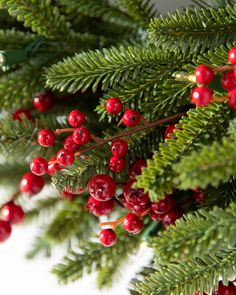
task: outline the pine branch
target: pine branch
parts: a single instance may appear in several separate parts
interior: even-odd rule
[[[119,237],[119,243],[110,248],[105,248],[102,244],[89,242],[80,250],[68,253],[58,265],[54,266],[52,272],[58,277],[58,281],[65,284],[78,279],[81,278],[84,272],[89,273],[95,270],[99,271],[100,270],[105,268],[108,275],[114,275],[123,262],[127,259],[127,255],[135,252],[139,245],[139,242],[136,237],[126,235],[122,237],[122,233]],[[102,281],[101,285],[107,282]],[[111,270],[108,273],[108,267]],[[112,277],[109,276],[111,281]]]
[[[205,8],[190,10],[187,8],[183,14],[179,11],[171,15],[164,17],[156,18],[151,21],[149,32],[151,42],[166,48],[169,50],[176,50],[176,48],[180,48],[184,50],[197,51],[201,53],[209,49],[213,49],[220,45],[234,40],[236,34],[234,29],[236,22],[235,12],[236,10],[236,5],[230,5],[217,9],[211,8],[207,9]]]
[[[14,159],[7,157],[9,158],[0,163],[0,184],[3,186],[8,186],[12,188],[19,185],[19,181],[24,173],[26,173],[28,170],[27,164],[23,161],[17,161]],[[0,149],[1,151],[1,146]]]
[[[156,257],[156,263],[162,263],[181,260],[215,252],[220,248],[231,247],[235,246],[236,240],[235,234],[236,228],[236,205],[231,203],[231,206],[225,210],[219,208],[215,208],[211,211],[203,210],[187,215],[183,218],[177,221],[176,226],[171,226],[165,231],[159,234],[159,236],[152,239],[151,246],[154,250]]]
[[[8,9],[9,14],[17,18],[18,21],[24,22],[25,27],[30,27],[33,31],[50,39],[56,39],[66,43],[74,42],[77,43],[86,43],[90,44],[94,43],[96,38],[87,34],[81,34],[73,32],[70,28],[69,24],[65,21],[65,17],[60,14],[58,7],[52,4],[52,0],[36,0],[32,1],[28,0],[18,0],[14,1],[8,0],[0,0],[0,7]]]
[[[30,260],[33,259],[37,256],[42,253],[46,257],[50,257],[51,255],[52,246],[45,238],[40,235],[36,237],[32,245],[31,244],[31,249],[27,252],[25,257]]]
[[[205,189],[209,184],[216,188],[221,182],[226,182],[230,180],[230,178],[234,176],[236,172],[236,151],[235,147],[236,141],[236,125],[234,120],[234,124],[232,124],[234,128],[231,132],[230,136],[222,138],[222,142],[215,141],[210,145],[205,145],[198,151],[193,151],[190,155],[185,157],[178,163],[174,165],[173,169],[177,175],[176,182],[179,188],[186,189],[200,187]]]
[[[175,163],[179,162],[184,156],[194,150],[198,149],[199,143],[208,143],[215,139],[218,139],[225,131],[225,127],[227,126],[229,118],[229,108],[223,104],[211,104],[210,106],[203,108],[190,109],[187,113],[188,117],[183,117],[177,126],[178,130],[175,130],[173,139],[169,139],[159,145],[159,151],[155,153],[152,160],[148,160],[148,166],[142,170],[142,175],[138,177],[137,186],[142,187],[149,192],[152,201],[156,201],[162,199],[164,194],[172,193],[175,186],[175,173],[172,167]]]
[[[20,49],[27,46],[28,45],[32,42],[36,40],[38,37],[37,35],[27,32],[16,31],[15,29],[10,29],[6,30],[0,30],[0,49],[3,50],[5,49],[10,50]]]
[[[56,243],[58,244],[64,242],[72,237],[77,237],[80,242],[87,239],[94,229],[95,223],[96,218],[90,214],[85,210],[83,205],[78,202],[74,201],[75,202],[65,202],[63,207],[56,215],[51,223],[47,227],[45,231],[45,238],[52,243]]]
[[[179,295],[183,294],[183,289],[185,294],[193,294],[197,290],[210,292],[211,288],[217,288],[219,277],[229,278],[236,274],[235,270],[236,264],[236,248],[232,249],[225,249],[210,255],[206,255],[183,262],[165,265],[157,272],[147,277],[145,281],[137,285],[137,288],[140,293],[144,295]]]
[[[136,22],[141,24],[143,27],[147,27],[149,25],[150,21],[150,19],[154,17],[156,13],[155,12],[154,8],[154,4],[150,3],[150,1],[148,0],[120,0],[121,5],[123,6],[128,13]]]
[[[77,54],[73,57],[70,57],[59,63],[53,66],[46,72],[47,78],[47,85],[54,89],[58,89],[64,91],[75,92],[79,90],[86,91],[91,85],[94,92],[101,83],[103,91],[125,81],[136,79],[138,75],[142,72],[142,76],[151,71],[159,65],[159,71],[163,70],[162,63],[171,63],[167,56],[164,57],[159,51],[152,47],[143,49],[137,46],[129,47],[122,46],[118,48],[113,47],[110,49],[103,49],[101,52],[97,50],[95,51],[89,51],[85,53]],[[176,56],[176,63],[179,60]]]

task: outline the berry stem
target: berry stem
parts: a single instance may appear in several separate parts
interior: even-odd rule
[[[228,98],[227,96],[223,96],[221,97],[213,97],[212,102],[225,102],[229,99]]]
[[[133,129],[119,134],[100,141],[100,142],[94,145],[92,145],[85,149],[75,153],[75,156],[80,156],[80,155],[85,153],[111,141],[127,136],[129,136],[133,134],[150,128],[155,128],[153,127],[159,126],[165,123],[171,122],[182,117],[183,116],[187,114],[185,113],[179,113],[181,114],[176,114],[172,116],[155,121],[143,126],[138,127]]]
[[[123,222],[124,218],[123,216],[122,218],[114,221],[106,222],[102,222],[98,225],[102,226],[106,226],[108,225],[112,226],[113,229],[115,229],[118,225],[119,224]]]
[[[72,132],[76,129],[74,128],[65,128],[63,129],[56,129],[55,134],[58,135],[63,133],[67,133]]]

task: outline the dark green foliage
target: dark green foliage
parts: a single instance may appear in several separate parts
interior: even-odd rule
[[[11,50],[20,49],[23,47],[25,47],[33,41],[37,39],[39,37],[36,35],[28,32],[24,32],[18,31],[14,29],[11,29],[7,30],[0,30],[0,49],[3,50]]]
[[[235,149],[236,143],[235,122],[234,120],[233,128],[229,137],[224,137],[219,145],[219,141],[215,141],[210,145],[205,145],[198,151],[193,151],[190,155],[183,158],[180,163],[176,164],[173,168],[177,175],[176,181],[178,187],[182,189],[186,189],[200,187],[204,189],[209,185],[216,187],[222,182],[226,182],[230,180],[230,178],[234,176],[236,172],[236,147]]]
[[[138,289],[142,295],[164,295],[168,294],[173,295],[181,295],[184,289],[185,294],[193,294],[197,290],[209,292],[213,286],[213,288],[217,288],[219,277],[227,278],[235,275],[236,257],[236,248],[222,250],[210,255],[206,255],[182,262],[176,263],[171,263],[161,266],[160,270],[147,277],[144,282],[137,285]]]
[[[150,42],[154,43],[168,49],[176,50],[176,46],[183,50],[191,50],[192,52],[197,51],[202,53],[208,49],[213,49],[218,46],[234,40],[236,36],[234,29],[236,21],[235,13],[236,9],[236,5],[231,5],[218,9],[211,8],[205,9],[197,9],[191,10],[187,9],[183,15],[180,11],[176,11],[174,14],[163,17],[156,18],[151,21],[149,29]],[[227,30],[227,34],[223,33]]]
[[[119,237],[119,243],[110,248],[106,248],[99,243],[95,243],[87,242],[83,247],[83,248],[76,251],[69,252],[63,259],[60,264],[56,265],[53,269],[53,273],[57,276],[60,282],[64,283],[68,283],[76,280],[82,277],[84,272],[89,273],[95,270],[99,270],[98,278],[100,282],[100,287],[105,286],[103,285],[109,283],[108,279],[104,279],[104,271],[111,280],[114,275],[127,258],[127,255],[124,255],[124,253],[128,254],[135,253],[139,245],[139,242],[137,238],[120,232]]]
[[[224,247],[233,247],[236,242],[235,232],[236,230],[236,205],[232,204],[228,209],[224,210],[220,208],[215,208],[209,212],[205,210],[200,210],[193,214],[189,214],[183,218],[177,221],[176,226],[171,226],[165,231],[159,234],[159,236],[152,239],[151,246],[155,252],[157,264],[161,262],[164,263],[181,259],[185,259],[205,254],[210,254],[217,251],[220,248],[224,249]]]
[[[143,170],[142,175],[138,179],[138,186],[145,188],[149,193],[152,200],[155,201],[162,199],[165,193],[171,193],[175,186],[174,178],[176,174],[172,169],[173,164],[177,162],[187,154],[188,154],[192,151],[199,149],[199,145],[204,143],[206,144],[212,141],[212,139],[218,139],[223,132],[225,132],[225,128],[228,124],[229,108],[223,104],[212,104],[204,108],[190,109],[187,113],[187,117],[183,117],[177,126],[179,130],[175,130],[175,134],[173,138],[167,140],[159,146],[159,151],[155,153],[153,159],[148,161],[148,167]]]

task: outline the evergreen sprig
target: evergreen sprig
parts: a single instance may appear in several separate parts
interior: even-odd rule
[[[236,142],[236,125],[234,120],[234,128],[231,132],[230,136],[222,138],[222,142],[215,141],[210,145],[204,145],[198,152],[194,151],[189,155],[185,157],[178,163],[173,165],[173,169],[177,175],[176,182],[181,189],[186,189],[200,187],[204,189],[209,185],[216,187],[222,182],[226,182],[230,180],[230,178],[234,176],[236,172],[236,150],[235,146]]]
[[[89,273],[95,270],[99,271],[105,269],[108,276],[111,280],[113,276],[117,273],[117,271],[127,258],[127,254],[131,254],[135,252],[139,246],[139,240],[135,237],[126,235],[122,237],[122,233],[119,236],[119,243],[110,248],[106,248],[99,243],[87,242],[82,248],[75,251],[69,252],[62,260],[58,265],[55,265],[52,271],[58,278],[60,282],[65,283],[65,284],[78,279],[81,278],[84,272]],[[100,283],[100,287],[104,286],[109,281],[101,279],[101,272],[99,276]]]
[[[159,236],[152,239],[151,246],[154,250],[157,264],[160,262],[164,263],[174,261],[174,260],[185,259],[215,252],[220,248],[231,247],[235,246],[236,240],[235,234],[236,228],[236,205],[233,204],[225,210],[217,207],[209,212],[206,210],[200,210],[194,213],[189,214],[177,221],[176,226],[171,226],[165,231],[159,234]]]
[[[159,151],[155,153],[152,160],[148,160],[148,166],[142,170],[142,175],[138,177],[137,186],[142,187],[147,191],[149,191],[150,197],[152,201],[156,201],[162,199],[165,193],[172,193],[175,186],[175,179],[176,173],[173,169],[173,164],[180,161],[185,155],[190,153],[190,152],[199,148],[199,144],[204,143],[208,143],[212,141],[212,139],[219,139],[222,133],[224,133],[228,123],[230,109],[223,104],[212,104],[204,108],[190,109],[187,113],[187,117],[183,117],[175,127],[179,128],[174,131],[174,135],[171,139],[167,139],[165,143],[161,143],[159,147]]]
[[[218,46],[234,40],[235,38],[235,33],[234,28],[236,21],[235,10],[236,12],[236,5],[230,5],[217,9],[211,8],[207,9],[197,8],[193,10],[187,8],[184,13],[177,11],[174,14],[163,17],[156,18],[151,21],[149,30],[150,42],[154,43],[167,49],[175,51],[178,47],[185,51],[186,50],[203,52],[209,49],[212,49]],[[225,30],[228,34],[224,34]]]
[[[220,250],[213,254],[209,255],[201,255],[201,257],[197,257],[183,262],[175,263],[171,263],[161,266],[161,270],[146,277],[145,281],[137,285],[137,288],[140,293],[144,295],[179,295],[183,294],[183,289],[185,294],[193,294],[197,291],[204,292],[202,291],[209,292],[218,286],[218,281],[221,276],[225,279],[231,277],[236,274],[235,268],[236,266],[236,248]]]

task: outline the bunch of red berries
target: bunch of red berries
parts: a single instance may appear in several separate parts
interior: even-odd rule
[[[233,66],[236,65],[236,47],[229,50],[228,56],[228,60],[231,65],[213,68],[209,66],[205,65],[200,65],[195,68],[194,74],[196,82],[200,84],[200,86],[195,87],[192,92],[191,98],[191,102],[196,105],[202,107],[209,105],[212,101],[227,101],[229,105],[232,109],[236,109],[236,68]],[[224,72],[221,78],[221,84],[224,90],[228,92],[226,97],[217,98],[213,96],[213,92],[207,85],[211,83],[214,79],[214,75],[222,71]]]
[[[0,243],[3,242],[9,238],[11,234],[12,230],[12,225],[20,224],[24,220],[25,214],[21,206],[18,205],[13,202],[15,201],[10,201],[2,206],[0,212]]]
[[[220,281],[218,287],[218,289],[213,291],[212,295],[236,295],[236,288],[232,282],[230,282],[229,281],[228,286],[225,286],[222,281]],[[195,292],[195,295],[199,295],[199,292]],[[207,295],[208,294],[204,292],[203,295]]]

